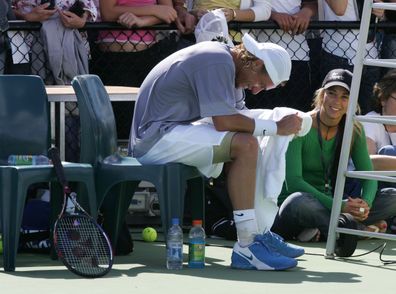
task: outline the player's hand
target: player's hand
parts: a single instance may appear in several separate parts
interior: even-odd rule
[[[280,120],[276,122],[277,126],[277,135],[285,136],[294,134],[298,133],[301,129],[302,123],[302,118],[297,115],[299,114],[292,114],[285,116]]]

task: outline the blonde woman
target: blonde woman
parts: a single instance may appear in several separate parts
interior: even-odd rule
[[[301,241],[311,241],[326,240],[328,233],[331,209],[333,201],[333,193],[342,142],[342,138],[348,104],[352,73],[344,69],[334,69],[327,74],[320,89],[316,93],[314,104],[315,108],[312,112],[313,123],[310,131],[306,136],[297,138],[290,143],[286,156],[286,178],[282,192],[278,199],[282,202],[272,230],[287,239],[297,238]],[[362,180],[362,188],[358,195],[352,195],[347,192],[344,196],[345,200],[342,207],[342,213],[349,213],[358,223],[358,228],[373,231],[384,229],[382,220],[396,215],[396,190],[381,193],[376,198],[377,182],[372,180]],[[360,124],[355,124],[351,149],[351,157],[356,170],[374,170],[368,152],[364,130]]]

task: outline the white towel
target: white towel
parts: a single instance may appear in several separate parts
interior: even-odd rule
[[[258,137],[260,148],[259,150],[256,177],[255,202],[255,207],[258,226],[260,232],[266,232],[271,228],[277,212],[278,211],[277,200],[282,188],[283,182],[285,178],[285,156],[289,142],[294,138],[294,134],[287,136],[272,136]],[[265,110],[261,109],[253,110],[244,110],[240,113],[250,117],[278,121],[283,117],[290,114],[298,114],[303,120],[301,129],[297,136],[305,136],[309,131],[312,124],[312,119],[310,115],[292,108],[280,107],[271,110]]]

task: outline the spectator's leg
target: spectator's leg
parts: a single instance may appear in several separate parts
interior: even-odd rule
[[[395,156],[396,156],[396,146],[392,145],[386,145],[379,149],[378,154],[382,155]],[[378,182],[379,190],[380,190],[383,188],[387,188],[391,187],[396,188],[396,183],[387,182],[381,181]]]
[[[372,206],[368,217],[363,223],[367,225],[373,224],[381,220],[386,220],[396,216],[396,188],[385,188],[380,191],[377,194]]]
[[[315,198],[308,193],[300,192],[296,192],[289,196],[281,205],[273,226],[271,230],[287,239],[293,239],[306,228],[319,228],[322,238],[327,238],[330,218],[330,211],[325,207]]]

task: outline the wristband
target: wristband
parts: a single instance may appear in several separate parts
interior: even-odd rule
[[[276,135],[277,133],[277,127],[276,122],[275,122],[271,120],[265,120],[256,118],[254,119],[255,123],[255,126],[253,134],[253,136],[267,136]]]

